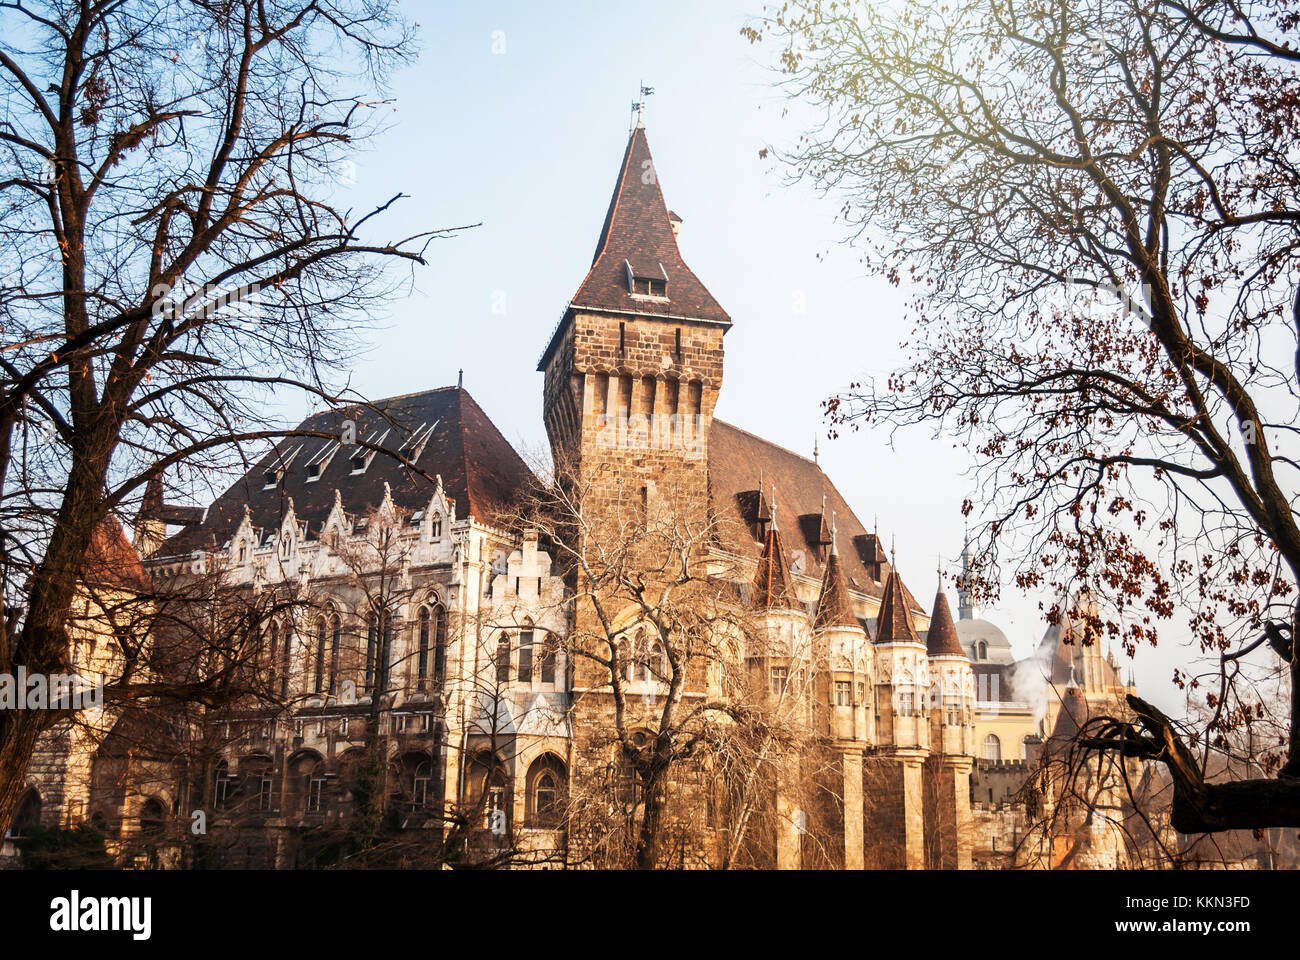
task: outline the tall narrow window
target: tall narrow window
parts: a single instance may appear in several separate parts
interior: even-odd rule
[[[498,684],[507,684],[510,679],[511,657],[511,642],[508,633],[502,633],[498,641],[495,661],[496,671],[496,679]]]
[[[291,667],[291,658],[293,642],[293,632],[291,627],[286,627],[282,640],[281,659],[280,694],[281,699],[288,697],[289,682]]]
[[[326,641],[328,626],[326,618],[322,616],[317,620],[317,636],[313,691],[319,695],[323,692],[325,660]]]
[[[432,610],[434,653],[434,681],[440,683],[445,679],[446,665],[446,634],[447,620],[445,611],[441,605],[435,605]]]
[[[531,629],[522,630],[519,637],[518,680],[522,683],[531,683],[533,672],[533,633]]]
[[[427,678],[430,637],[430,614],[428,608],[422,606],[419,611],[418,618],[417,676],[418,683],[417,688],[422,691]]]
[[[678,363],[680,363],[682,359],[681,329],[676,327],[675,334],[675,358]]]
[[[314,814],[321,813],[323,809],[325,785],[324,763],[317,763],[309,774],[306,809],[308,813]]]
[[[367,642],[365,662],[364,688],[367,692],[373,687],[374,677],[374,670],[378,640],[376,619],[373,613],[367,617]]]
[[[648,649],[644,630],[638,629],[635,635],[633,650],[633,656],[634,660],[632,673],[628,679],[646,680],[647,672]]]
[[[330,641],[329,692],[333,696],[337,691],[337,677],[341,638],[341,618],[336,614],[331,618],[330,627],[331,636]]]
[[[668,666],[664,646],[656,639],[651,646],[649,662],[649,671],[650,679],[660,682],[668,680]]]
[[[540,662],[540,681],[544,684],[555,684],[556,652],[554,643],[548,635],[543,641]]]
[[[270,673],[273,684],[275,682],[277,670],[280,630],[278,622],[272,622],[270,626],[268,638]]]

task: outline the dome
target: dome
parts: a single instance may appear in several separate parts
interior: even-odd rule
[[[973,661],[1000,664],[1011,664],[1016,662],[1011,650],[1011,646],[1004,632],[992,622],[982,619],[963,619],[956,622],[957,633],[964,650]],[[980,647],[983,643],[983,657]]]

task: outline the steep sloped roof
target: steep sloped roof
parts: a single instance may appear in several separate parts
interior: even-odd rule
[[[111,515],[101,520],[92,530],[91,541],[83,561],[80,581],[92,586],[141,591],[149,588],[150,582],[137,552],[127,538],[119,521]]]
[[[519,491],[534,480],[521,458],[464,388],[449,387],[321,412],[305,419],[296,429],[297,434],[281,441],[211,505],[203,523],[172,536],[155,555],[161,557],[224,545],[238,528],[247,504],[254,527],[277,528],[291,499],[297,519],[308,524],[308,537],[315,538],[332,508],[336,488],[347,511],[357,513],[382,503],[385,482],[390,486],[396,507],[414,511],[426,506],[434,490],[432,477],[441,476],[445,493],[454,500],[457,518],[474,517],[491,522],[509,513]],[[345,421],[355,422],[357,439],[379,447],[364,471],[355,473],[349,455],[364,448],[335,447]],[[310,479],[307,466],[319,457],[329,457],[317,479]],[[266,485],[266,472],[283,466],[283,477],[274,487]],[[399,452],[415,462],[415,471],[383,451]]]
[[[708,444],[709,492],[713,511],[720,520],[729,537],[722,547],[739,556],[757,559],[762,547],[749,533],[746,508],[754,503],[751,495],[761,471],[764,483],[777,487],[776,517],[788,556],[792,562],[797,550],[805,575],[823,578],[824,565],[819,558],[818,534],[823,503],[836,519],[840,558],[849,587],[870,597],[882,597],[882,584],[871,577],[865,564],[876,556],[880,548],[874,535],[868,533],[829,478],[815,462],[716,418],[710,424]],[[909,608],[918,614],[926,612],[902,586]],[[815,519],[815,523],[800,523],[803,516]]]
[[[730,325],[730,317],[681,257],[672,225],[674,217],[667,208],[643,127],[636,128],[630,136],[590,269],[570,301],[570,308],[683,318]],[[665,281],[665,297],[634,296],[629,286],[629,270],[637,277]],[[561,333],[563,323],[555,331],[537,369],[542,370]]]

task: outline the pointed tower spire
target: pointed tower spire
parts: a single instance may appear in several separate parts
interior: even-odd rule
[[[775,510],[773,520],[764,538],[763,550],[758,563],[753,586],[753,604],[759,608],[786,607],[791,605],[792,593],[789,586],[789,577],[780,535],[775,519]]]
[[[571,301],[570,307],[625,313],[630,310],[642,315],[667,315],[729,325],[731,319],[681,257],[643,126],[636,126],[631,133],[611,203],[597,245],[591,269]],[[643,289],[634,285],[637,279],[655,284]]]
[[[825,568],[814,626],[817,630],[832,627],[850,627],[861,629],[861,625],[854,611],[847,581],[837,547],[835,525],[832,521],[830,553]]]
[[[958,592],[958,614],[961,620],[979,619],[981,615],[980,605],[974,600],[970,585],[972,574],[972,559],[970,549],[969,533],[968,527],[964,534],[962,557],[962,567]]]
[[[909,607],[905,590],[896,569],[891,569],[885,583],[878,618],[876,643],[909,642],[920,643],[919,635],[916,630]]]

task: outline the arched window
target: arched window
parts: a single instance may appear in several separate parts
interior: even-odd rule
[[[531,764],[528,772],[527,821],[530,826],[549,828],[558,825],[563,817],[565,788],[567,777],[565,765],[555,755],[545,754]]]
[[[435,683],[442,683],[446,674],[447,617],[444,608],[439,604],[434,604],[431,610],[431,616],[433,628],[433,652],[434,656],[433,673]]]
[[[997,762],[1001,760],[1001,748],[1000,739],[994,734],[990,733],[983,739],[983,759],[990,761]]]
[[[276,675],[280,634],[280,627],[278,622],[272,621],[269,628],[268,637],[268,648],[271,677],[273,682]]]
[[[987,660],[987,643],[981,640],[978,644],[978,660]]]
[[[524,629],[519,634],[519,651],[517,676],[521,683],[530,684],[533,678],[533,633],[531,621],[525,621]]]
[[[279,684],[279,695],[282,700],[288,696],[291,667],[291,660],[294,635],[292,627],[286,626],[282,640],[280,677]]]
[[[34,828],[39,826],[42,812],[42,802],[39,792],[34,788],[30,788],[20,798],[6,836],[8,838],[20,838],[25,836]]]
[[[417,679],[417,690],[423,691],[428,673],[428,664],[431,635],[430,611],[427,607],[421,606],[418,613],[417,638],[417,663],[416,667]]]
[[[668,665],[665,650],[660,641],[656,639],[651,646],[649,662],[649,672],[651,680],[666,682],[668,678]]]
[[[318,695],[322,693],[324,685],[324,677],[326,642],[328,623],[325,616],[320,616],[317,621],[316,627],[317,637],[315,656],[313,691]]]
[[[274,781],[271,759],[264,755],[254,755],[239,761],[243,795],[254,810],[261,812],[269,812],[273,809],[274,791]]]
[[[337,678],[341,640],[341,618],[335,613],[330,619],[330,655],[329,678],[329,693],[333,696],[337,691]]]
[[[542,644],[542,649],[540,663],[540,680],[542,684],[554,684],[556,671],[556,650],[554,642],[550,635],[546,634]]]
[[[634,676],[629,676],[629,679],[645,680],[647,676],[648,647],[644,629],[638,629],[635,636],[634,649]]]
[[[365,691],[369,692],[378,684],[381,693],[386,692],[388,685],[388,672],[391,654],[392,629],[391,616],[387,611],[382,611],[377,615],[372,612],[367,619],[367,651],[364,682]]]
[[[632,666],[630,656],[631,651],[629,641],[625,638],[619,641],[616,648],[616,654],[615,671],[620,678],[632,679]]]
[[[231,795],[233,791],[233,779],[230,773],[228,761],[220,760],[216,766],[214,774],[213,797],[213,806],[215,811],[224,811],[229,806]]]
[[[139,817],[139,831],[142,836],[155,837],[163,833],[166,813],[162,802],[150,796],[143,805]]]
[[[511,641],[508,633],[503,632],[498,639],[495,661],[496,673],[496,680],[498,684],[507,684],[510,680],[511,658]]]

